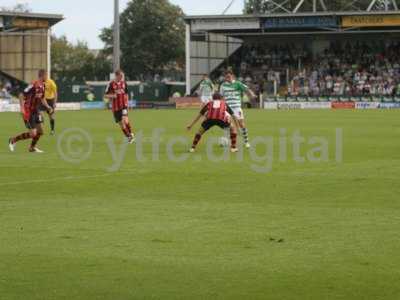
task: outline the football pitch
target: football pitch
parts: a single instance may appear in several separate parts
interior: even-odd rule
[[[188,133],[185,128],[197,111],[132,111],[130,117],[139,136],[138,144],[126,146],[110,112],[102,111],[57,112],[57,135],[53,137],[47,133],[38,144],[45,154],[27,154],[28,142],[20,142],[15,153],[8,152],[7,143],[9,136],[25,131],[20,116],[12,113],[0,114],[0,216],[0,300],[38,299],[296,299],[400,299],[400,111],[246,111],[249,134],[258,145],[253,150],[235,154],[226,153],[224,149],[209,142],[222,135],[221,131],[214,129],[202,140],[195,155],[186,153],[195,131]],[[296,150],[292,138],[294,134],[301,137],[302,143]]]

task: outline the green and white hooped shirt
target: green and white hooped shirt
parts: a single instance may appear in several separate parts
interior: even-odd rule
[[[214,92],[214,88],[213,83],[208,79],[204,79],[200,84],[200,88],[199,88],[201,96],[202,97],[207,97],[211,98],[212,97]]]
[[[225,99],[227,103],[232,109],[236,109],[241,108],[242,104],[242,101],[244,93],[248,91],[249,87],[241,82],[236,80],[232,82],[226,82],[228,81],[223,82],[220,87],[220,93]]]

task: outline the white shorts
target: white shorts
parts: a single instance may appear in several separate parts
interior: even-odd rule
[[[242,108],[232,108],[232,109],[234,113],[235,118],[239,120],[244,120],[244,114]]]
[[[201,101],[203,104],[207,104],[208,102],[212,101],[212,96],[201,96]]]

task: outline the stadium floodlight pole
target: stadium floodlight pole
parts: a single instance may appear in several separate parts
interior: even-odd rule
[[[51,76],[51,36],[52,32],[50,27],[47,31],[47,73],[50,78]]]
[[[191,24],[187,22],[186,26],[185,41],[185,53],[186,59],[185,57],[186,71],[186,96],[190,96],[191,94]]]
[[[120,25],[119,4],[119,0],[114,0],[114,34],[113,41],[114,39],[113,52],[113,67],[114,71],[120,69]]]

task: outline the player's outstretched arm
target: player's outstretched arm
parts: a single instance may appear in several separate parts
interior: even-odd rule
[[[190,125],[187,126],[187,129],[190,130],[191,130],[192,127],[203,117],[204,117],[208,109],[208,105],[204,105],[206,106],[203,106],[199,114],[193,121]]]
[[[188,130],[191,130],[192,128],[203,116],[202,114],[199,114],[187,127]]]
[[[252,99],[254,99],[258,96],[250,89],[249,88],[246,92],[246,94]]]
[[[110,99],[108,100],[113,100],[113,99],[117,98],[117,95],[115,94],[110,93],[112,94],[105,94],[105,98]]]
[[[53,114],[54,113],[54,109],[53,111],[52,107],[49,106],[46,99],[43,98],[41,101],[42,104],[46,109],[49,114]]]
[[[109,100],[115,100],[113,99],[117,98],[117,94],[114,91],[114,89],[111,82],[107,85],[107,88],[106,88],[104,97]]]
[[[245,85],[247,84],[240,83],[240,87],[241,91],[245,93],[249,98],[253,99],[257,97],[257,95],[251,90],[249,86]]]

